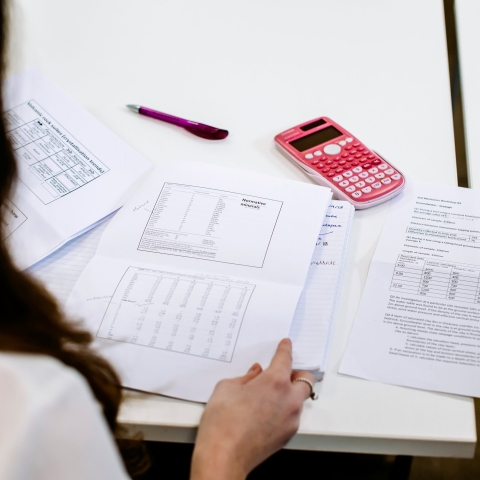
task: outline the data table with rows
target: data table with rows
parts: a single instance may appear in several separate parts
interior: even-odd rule
[[[20,179],[44,204],[48,204],[80,188],[108,172],[109,168],[89,151],[47,112],[39,103],[33,99],[4,112],[4,119],[7,129],[7,133],[18,161]]]
[[[390,291],[402,292],[416,295],[460,301],[468,303],[480,303],[480,266],[461,263],[446,262],[429,259],[418,256],[399,255],[394,269],[390,287]]]
[[[227,362],[231,361],[245,312],[255,286],[251,284],[222,277],[184,274],[137,267],[129,267],[123,276],[112,298],[96,337],[198,356]]]

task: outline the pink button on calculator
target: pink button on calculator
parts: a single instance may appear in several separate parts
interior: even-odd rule
[[[356,209],[364,209],[386,201],[398,194],[405,187],[405,178],[401,172],[375,152],[370,150],[355,137],[338,124],[326,117],[321,117],[289,129],[275,136],[275,142],[282,152],[309,175],[315,182],[332,189],[336,198],[348,201],[354,205]]]

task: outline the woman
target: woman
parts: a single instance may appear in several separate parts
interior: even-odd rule
[[[2,241],[0,250],[0,479],[129,479],[115,444],[114,435],[120,434],[116,419],[122,395],[117,375],[109,365],[91,349],[92,336],[66,319],[53,299],[39,284],[15,268]],[[203,414],[193,455],[191,477],[195,479],[242,479],[258,464],[285,444],[296,431],[303,402],[310,395],[310,386],[305,379],[314,381],[307,372],[292,373],[291,344],[289,340],[282,340],[269,368],[264,371],[257,363],[242,377],[222,381],[217,386]],[[9,197],[16,174],[16,163],[1,120],[0,125],[0,205]],[[144,455],[138,453],[139,442],[118,440],[117,444],[124,456],[125,464],[131,474],[145,470]],[[0,0],[0,31],[1,79],[3,84],[6,29],[6,5]],[[0,108],[3,112],[3,102],[0,95]],[[1,226],[3,239],[3,208]]]

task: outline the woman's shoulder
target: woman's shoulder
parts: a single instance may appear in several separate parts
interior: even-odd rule
[[[74,405],[82,405],[82,401],[86,401],[91,405],[97,405],[86,381],[82,375],[74,369],[67,366],[55,358],[43,355],[1,352],[0,357],[0,390],[2,394],[0,398],[0,418],[7,416],[12,421],[18,416],[26,421],[37,415],[42,415],[48,412],[55,413],[56,406],[62,404],[64,408],[68,406],[78,408]]]
[[[6,394],[10,397],[17,395],[24,395],[37,394],[32,400],[40,401],[49,394],[58,393],[65,389],[74,388],[89,391],[87,382],[76,370],[67,366],[55,358],[49,356],[32,354],[4,352],[0,352],[0,387],[2,394]]]
[[[127,478],[124,471],[111,435],[101,412],[100,406],[96,401],[86,381],[81,374],[52,357],[37,355],[10,353],[1,352],[0,357],[0,452],[0,480],[4,478],[48,478],[51,473],[50,467],[54,467],[58,478],[102,478],[101,475],[110,475],[110,478]]]

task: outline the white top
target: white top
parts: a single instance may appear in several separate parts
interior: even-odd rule
[[[478,59],[480,36],[480,32],[478,28],[478,23],[480,16],[480,3],[476,0],[455,0],[455,8],[460,67],[460,74],[463,102],[464,125],[465,129],[468,179],[470,188],[480,188],[480,163],[478,159],[480,155],[480,138],[478,134],[480,126],[480,63]]]
[[[57,480],[129,479],[124,469],[122,462],[99,405],[95,400],[86,381],[78,372],[47,356],[6,353],[0,353],[0,480],[49,480],[53,478]]]
[[[325,114],[342,125],[369,147],[376,150],[409,178],[456,186],[456,173],[443,6],[442,0],[371,0],[363,2],[318,0],[229,2],[227,9],[221,0],[177,2],[131,2],[93,1],[71,3],[59,0],[14,0],[12,31],[12,72],[36,65],[124,140],[153,162],[192,160],[309,182],[308,178],[274,147],[274,135],[296,124]],[[376,383],[336,374],[366,281],[369,264],[389,206],[381,205],[356,212],[325,378],[317,387],[320,399],[306,402],[299,431],[289,444],[291,448],[388,454],[473,456],[475,444],[475,414],[472,399]],[[131,394],[121,409],[120,422],[140,429],[148,440],[193,442],[204,405],[153,395]],[[177,127],[137,115],[123,105],[135,103],[231,131],[227,139],[216,142],[200,139]],[[74,14],[76,22],[67,22]]]

